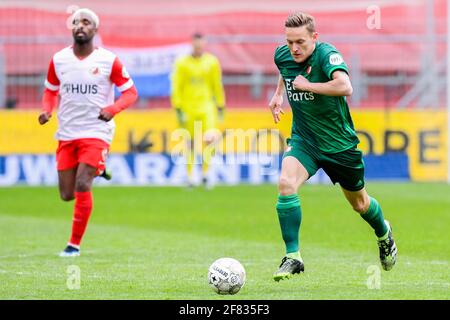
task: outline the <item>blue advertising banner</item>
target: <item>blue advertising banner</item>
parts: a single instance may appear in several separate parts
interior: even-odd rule
[[[109,182],[102,179],[97,179],[95,184],[104,185],[143,185],[166,186],[179,186],[185,184],[187,176],[184,158],[175,158],[167,154],[157,153],[150,153],[136,154],[112,154],[107,161],[107,167],[113,172],[113,179]],[[211,163],[208,175],[212,182],[223,185],[277,183],[278,179],[281,160],[281,155],[234,154],[220,157],[215,157]],[[18,184],[31,185],[57,185],[56,161],[54,155],[9,155],[0,157],[0,186],[10,186]],[[409,180],[408,163],[408,157],[400,152],[384,155],[369,155],[363,158],[366,164],[366,179],[397,180]],[[309,179],[309,183],[330,183],[330,180],[321,169],[315,176]],[[201,171],[200,160],[193,171],[199,182],[201,178]]]

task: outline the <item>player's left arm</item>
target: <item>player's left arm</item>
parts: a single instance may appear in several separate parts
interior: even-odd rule
[[[212,82],[213,92],[218,110],[220,120],[222,121],[223,120],[225,104],[225,94],[222,79],[222,72],[220,62],[217,60],[215,60],[212,70]]]
[[[349,96],[352,94],[353,90],[348,74],[344,71],[339,69],[332,73],[332,80],[322,83],[317,83],[311,82],[307,79],[301,75],[297,76],[293,83],[294,89],[302,91],[307,91],[323,95],[332,96]]]
[[[109,121],[118,113],[132,105],[136,101],[138,97],[138,93],[133,81],[128,73],[125,68],[117,57],[116,57],[113,64],[110,77],[111,82],[115,84],[120,92],[121,92],[121,96],[116,100],[114,104],[101,109],[98,119],[105,121]]]

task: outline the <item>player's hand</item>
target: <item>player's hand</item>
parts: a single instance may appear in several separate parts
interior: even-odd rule
[[[281,120],[281,114],[284,114],[284,112],[281,106],[282,106],[283,100],[283,95],[275,94],[272,98],[269,104],[269,106],[273,116],[274,122],[277,123]]]
[[[225,107],[222,106],[218,107],[218,119],[220,123],[223,123],[224,119],[224,108]]]
[[[41,125],[42,125],[48,122],[50,119],[52,115],[53,114],[46,112],[44,112],[40,114],[38,120],[40,124]]]
[[[98,119],[102,120],[106,122],[110,121],[114,116],[114,115],[106,110],[105,109],[107,108],[105,108],[101,110],[99,115]]]
[[[292,84],[293,84],[293,88],[296,90],[303,91],[308,91],[308,90],[310,83],[306,78],[301,75],[298,75],[294,80]]]
[[[186,120],[186,116],[185,114],[181,109],[177,108],[176,111],[177,119],[180,126],[183,126],[185,124]]]

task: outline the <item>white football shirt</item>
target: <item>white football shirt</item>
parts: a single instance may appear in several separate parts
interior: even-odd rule
[[[133,86],[133,82],[126,70],[115,54],[103,48],[97,48],[88,56],[82,59],[78,58],[74,53],[72,47],[67,47],[56,53],[51,60],[45,84],[46,88],[53,91],[59,91],[60,99],[58,111],[58,129],[56,133],[56,139],[63,141],[68,141],[83,138],[97,138],[111,144],[114,133],[115,125],[114,120],[107,122],[97,119],[101,109],[114,104],[114,84],[120,92],[127,90]]]

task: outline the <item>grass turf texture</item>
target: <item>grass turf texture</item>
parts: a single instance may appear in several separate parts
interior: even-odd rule
[[[61,258],[56,255],[64,248],[70,232],[73,202],[65,203],[59,200],[56,187],[17,187],[0,189],[0,299],[269,299],[448,299],[449,286],[450,224],[450,186],[443,184],[391,184],[369,183],[368,192],[378,199],[387,218],[391,221],[399,252],[397,264],[390,272],[381,271],[381,289],[368,289],[367,280],[374,265],[380,267],[375,237],[371,229],[348,205],[338,187],[309,185],[302,188],[300,195],[303,211],[301,234],[301,246],[306,272],[291,279],[277,283],[272,280],[272,274],[277,268],[284,253],[275,207],[277,192],[275,185],[256,186],[218,187],[209,192],[201,188],[189,191],[183,188],[129,187],[95,187],[94,192],[94,209],[82,246],[82,256],[77,258]],[[226,256],[238,259],[246,267],[247,283],[236,296],[219,296],[210,289],[207,283],[207,269],[215,259]],[[66,268],[75,264],[81,269],[81,285],[79,290],[69,290],[66,284],[69,275]]]

